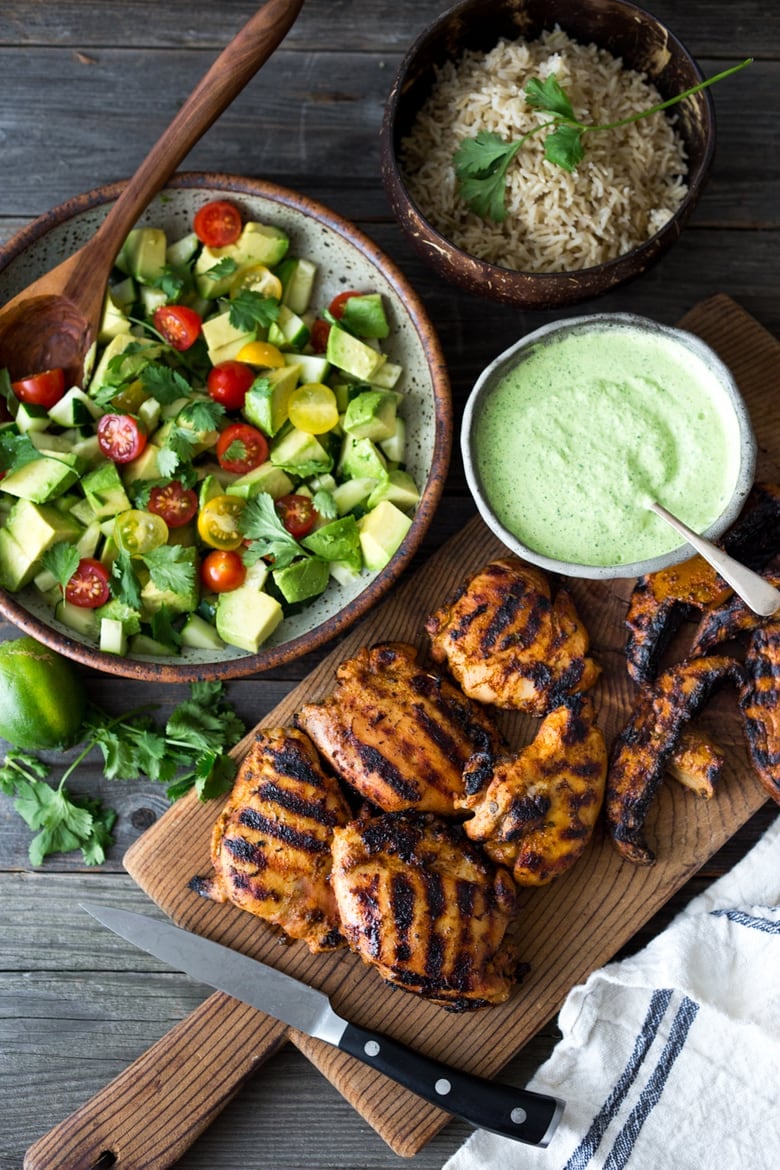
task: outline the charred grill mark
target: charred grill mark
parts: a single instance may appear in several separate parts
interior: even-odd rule
[[[525,606],[529,591],[524,581],[513,581],[504,598],[496,608],[493,616],[482,634],[481,641],[482,652],[487,653],[494,649],[504,633],[514,622],[520,609]],[[549,613],[549,600],[537,595],[527,612],[523,628],[511,634],[501,645],[501,649],[518,643],[525,644],[532,642],[541,621],[541,616],[545,603]]]
[[[452,641],[456,642],[463,638],[468,632],[474,622],[478,619],[487,611],[488,607],[487,603],[482,603],[477,605],[470,611],[461,615],[457,625],[447,631],[447,638]]]
[[[421,838],[421,825],[404,814],[395,813],[386,815],[366,824],[361,830],[361,839],[369,855],[384,852],[397,856],[407,865],[416,864],[416,852]]]
[[[288,825],[261,815],[256,810],[246,807],[241,810],[238,818],[239,824],[277,839],[294,848],[310,853],[330,853],[330,842],[320,840],[307,833],[301,832]]]
[[[780,735],[775,714],[780,698],[780,621],[774,620],[752,634],[745,659],[746,679],[740,695],[740,705],[749,752],[761,783],[773,798],[780,803]]]
[[[729,554],[758,571],[780,549],[780,486],[770,483],[758,483],[753,486],[741,515],[720,542]]]
[[[413,781],[408,780],[403,777],[396,766],[390,761],[376,748],[362,741],[350,731],[346,731],[344,739],[353,747],[365,769],[375,774],[402,799],[412,802],[419,800],[419,790]]]
[[[446,905],[441,877],[436,872],[426,869],[420,869],[420,877],[424,890],[428,908],[428,915],[431,921],[435,922],[445,913]]]
[[[493,776],[493,759],[491,755],[483,753],[475,753],[467,762],[463,775],[464,789],[467,796],[474,796],[488,786]]]
[[[414,887],[406,874],[393,874],[390,885],[390,902],[393,924],[398,936],[395,947],[395,962],[406,962],[411,958],[412,950],[409,940],[409,933],[414,920],[414,913],[416,897]]]
[[[252,864],[259,869],[264,868],[268,865],[263,852],[263,843],[253,843],[243,837],[224,837],[222,844],[224,849],[236,860]]]
[[[307,818],[315,821],[326,827],[333,827],[338,822],[335,814],[322,805],[314,801],[308,801],[296,792],[280,787],[272,781],[266,781],[256,789],[257,796],[263,800],[277,805],[301,818]]]
[[[455,740],[452,734],[448,731],[443,722],[439,722],[430,715],[422,704],[414,704],[412,708],[417,726],[431,742],[435,744],[448,759],[454,762],[459,760],[462,756],[462,748]]]
[[[323,788],[323,778],[303,751],[289,745],[279,749],[268,748],[267,757],[271,766],[278,774],[310,785],[316,788]]]
[[[426,977],[436,985],[441,986],[444,966],[445,948],[444,940],[433,930],[429,940],[426,954],[425,965]]]

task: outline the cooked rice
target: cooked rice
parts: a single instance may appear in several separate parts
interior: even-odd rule
[[[544,132],[532,137],[517,153],[507,172],[506,203],[509,214],[500,225],[475,215],[459,197],[452,158],[460,142],[482,130],[495,132],[508,142],[515,140],[551,116],[528,106],[523,92],[529,79],[555,76],[570,98],[577,120],[591,124],[609,123],[646,109],[664,100],[642,74],[624,68],[621,60],[594,45],[582,46],[557,28],[531,43],[503,40],[487,54],[467,51],[457,63],[449,62],[438,70],[434,89],[418,115],[411,135],[402,142],[400,162],[407,189],[425,216],[441,234],[468,253],[502,267],[531,272],[550,272],[582,269],[622,255],[655,234],[674,214],[687,192],[684,144],[663,112],[615,130],[584,135],[585,157],[572,174],[544,159]]]

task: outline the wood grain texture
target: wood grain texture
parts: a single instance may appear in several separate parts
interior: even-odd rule
[[[711,701],[702,725],[717,727],[717,739],[729,758],[729,782],[712,802],[697,801],[678,786],[667,787],[649,817],[649,831],[658,853],[658,863],[649,870],[622,861],[600,827],[591,847],[572,873],[545,888],[521,891],[517,935],[530,973],[507,1005],[460,1017],[457,1029],[442,1010],[386,987],[350,953],[313,957],[301,943],[279,948],[278,934],[243,912],[200,900],[187,887],[192,875],[209,873],[209,846],[214,813],[194,798],[178,802],[127,852],[125,866],[141,886],[177,923],[250,954],[328,992],[337,1011],[361,1025],[376,1028],[439,1059],[481,1075],[494,1075],[559,1007],[568,990],[614,954],[722,844],[764,804],[766,797],[749,765],[734,695],[722,694]],[[287,725],[302,702],[320,699],[331,690],[336,665],[360,646],[382,640],[407,640],[424,649],[423,622],[463,577],[503,550],[479,519],[474,519],[316,668],[260,724]],[[707,340],[731,367],[751,412],[760,448],[758,477],[775,479],[780,472],[780,403],[769,386],[780,355],[780,345],[727,297],[718,296],[696,307],[680,324]],[[292,1029],[290,1035],[398,1154],[413,1155],[444,1123],[445,1115],[330,1047],[298,1036]],[[633,691],[623,662],[624,614],[631,581],[598,582],[577,580],[569,584],[604,672],[595,690],[600,723],[610,743],[631,710]],[[500,722],[510,742],[518,747],[532,736],[534,723],[524,715],[501,713]],[[223,1045],[218,1031],[209,1038],[219,1050]],[[249,736],[236,751],[245,751]]]

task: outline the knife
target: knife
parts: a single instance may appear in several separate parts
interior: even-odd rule
[[[315,1038],[328,1042],[469,1124],[536,1147],[547,1147],[564,1111],[564,1100],[473,1076],[423,1056],[384,1035],[358,1027],[336,1014],[325,994],[296,979],[261,962],[197,934],[144,915],[85,901],[80,906],[113,932],[175,968]]]

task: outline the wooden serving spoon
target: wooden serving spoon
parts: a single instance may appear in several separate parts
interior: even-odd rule
[[[93,237],[83,247],[7,302],[0,312],[0,369],[7,368],[13,380],[56,368],[63,368],[69,385],[82,385],[85,359],[96,338],[111,269],[123,241],[153,196],[159,191],[197,141],[239,93],[286,35],[302,6],[303,0],[267,0],[221,53],[130,180]]]

